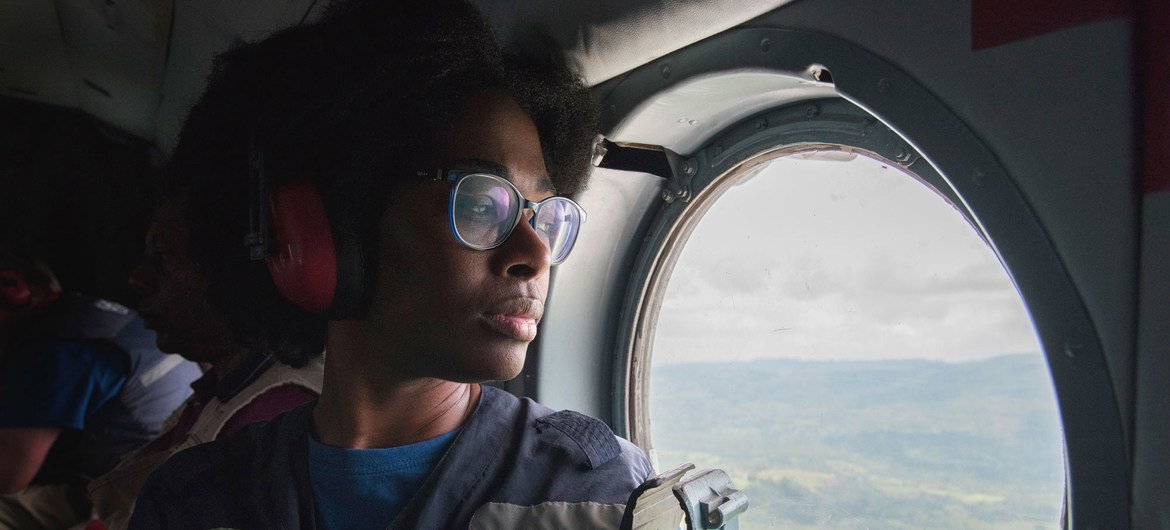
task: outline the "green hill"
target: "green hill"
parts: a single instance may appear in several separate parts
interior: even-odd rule
[[[925,361],[827,362],[769,360],[735,363],[703,363],[654,366],[651,384],[652,439],[662,470],[687,460],[701,467],[721,467],[731,473],[739,488],[749,491],[752,507],[741,521],[741,528],[1005,528],[1014,529],[1057,528],[1063,489],[1063,460],[1058,415],[1045,362],[1039,354],[1002,356],[978,362],[952,363]]]

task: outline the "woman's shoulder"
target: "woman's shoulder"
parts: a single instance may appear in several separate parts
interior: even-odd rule
[[[491,492],[485,502],[476,506],[469,519],[470,528],[564,527],[617,527],[631,493],[654,473],[650,461],[642,450],[628,441],[615,435],[607,424],[596,418],[571,410],[556,411],[525,398],[497,396],[511,405],[494,409],[498,412],[509,411],[492,419],[507,424],[501,439],[506,443],[492,446],[500,465],[491,481],[485,481],[481,486]]]
[[[511,429],[521,431],[510,433],[505,439],[512,440],[511,450],[516,456],[515,463],[544,475],[543,484],[565,486],[550,488],[565,500],[594,500],[608,502],[622,502],[632,489],[654,474],[650,460],[642,450],[632,443],[615,435],[606,423],[589,415],[571,410],[555,410],[525,398],[517,398],[501,390],[485,388],[485,395],[494,400],[505,400],[510,404],[506,407],[494,407],[499,411],[508,411],[501,420],[507,422]]]

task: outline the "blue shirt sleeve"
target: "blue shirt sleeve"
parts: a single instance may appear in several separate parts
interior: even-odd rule
[[[4,358],[3,381],[0,391],[0,427],[46,427],[66,429],[83,429],[87,418],[117,394],[125,383],[129,368],[129,357],[113,345],[86,341],[47,341],[27,345],[8,352]]]

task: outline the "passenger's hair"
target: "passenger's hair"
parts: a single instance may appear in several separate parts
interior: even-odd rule
[[[417,178],[415,170],[435,159],[464,103],[476,92],[495,89],[511,95],[535,122],[549,175],[559,194],[574,196],[585,187],[590,146],[598,124],[596,105],[581,80],[553,55],[541,57],[502,54],[484,16],[463,0],[407,1],[354,1],[337,4],[316,24],[286,29],[259,43],[242,46],[219,56],[205,95],[191,111],[168,171],[191,180],[190,227],[191,256],[206,272],[213,287],[212,300],[235,326],[291,331],[302,319],[284,320],[297,311],[279,297],[262,262],[250,262],[242,240],[247,230],[250,198],[249,157],[254,147],[263,154],[266,179],[271,186],[292,179],[310,178],[321,195],[336,230],[376,242],[376,227],[396,184]]]

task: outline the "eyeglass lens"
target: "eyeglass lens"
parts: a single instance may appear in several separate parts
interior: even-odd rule
[[[503,243],[517,224],[522,212],[523,201],[515,187],[505,180],[491,175],[472,174],[459,179],[453,192],[451,207],[451,221],[456,236],[468,247],[483,250],[493,248]],[[561,263],[567,256],[573,245],[582,220],[580,209],[571,201],[562,197],[551,197],[535,206],[536,214],[531,222],[537,234],[550,250],[550,258],[553,264]]]

